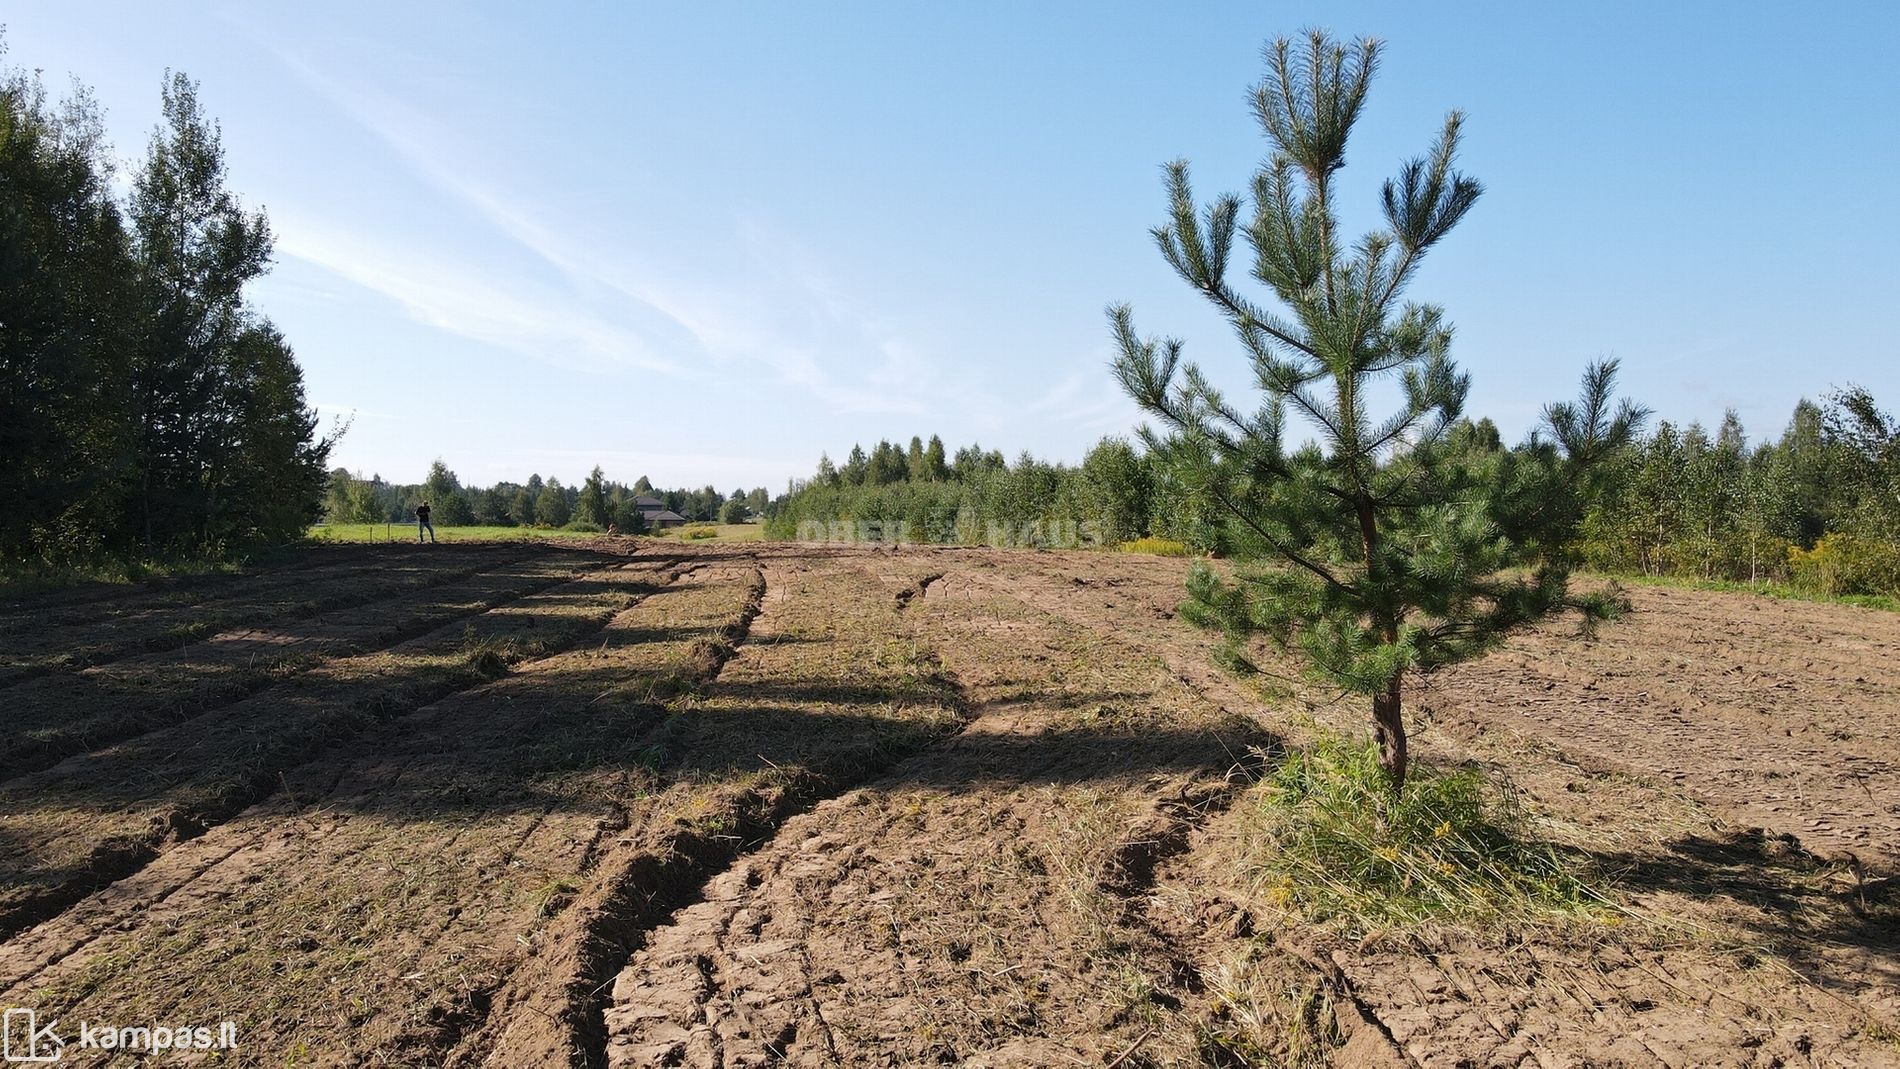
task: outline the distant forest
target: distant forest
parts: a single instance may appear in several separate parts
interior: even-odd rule
[[[1752,441],[1733,410],[1712,433],[1698,424],[1659,423],[1604,462],[1581,494],[1584,519],[1573,554],[1582,565],[1605,573],[1738,581],[1774,580],[1833,595],[1900,595],[1900,423],[1861,388],[1847,388],[1819,402],[1802,401],[1781,434]],[[940,438],[903,447],[882,441],[869,453],[855,446],[842,466],[822,456],[813,477],[799,481],[767,511],[766,534],[773,538],[878,538],[949,544],[1037,545],[1118,544],[1149,537],[1178,543],[1191,552],[1222,553],[1210,508],[1188,480],[1124,439],[1105,438],[1076,466],[1047,463],[1025,453],[1013,462],[973,444],[947,457]],[[1505,449],[1493,424],[1481,419],[1463,431],[1480,449]],[[1511,449],[1534,450],[1552,447],[1546,427]]]
[[[216,556],[237,547],[297,539],[319,512],[331,439],[319,438],[289,342],[245,300],[244,287],[268,269],[273,236],[263,214],[245,210],[227,188],[218,126],[201,113],[194,82],[169,73],[162,89],[163,119],[122,199],[113,193],[114,164],[95,99],[82,87],[64,102],[51,103],[35,74],[0,72],[0,458],[0,565],[56,567],[134,556]]]
[[[365,478],[340,468],[330,474],[324,505],[324,517],[331,524],[413,522],[415,506],[426,500],[431,504],[433,522],[445,526],[471,525],[601,531],[611,526],[621,532],[638,533],[644,529],[635,498],[648,495],[688,521],[745,522],[763,515],[772,503],[764,487],[723,494],[710,485],[697,489],[658,489],[643,475],[631,486],[606,479],[598,466],[578,485],[565,486],[557,479],[531,475],[525,483],[501,482],[488,487],[464,486],[452,470],[438,459],[420,484],[394,484],[376,475]]]

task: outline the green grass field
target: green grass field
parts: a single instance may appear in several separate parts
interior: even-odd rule
[[[477,541],[515,541],[553,539],[573,539],[598,537],[597,533],[561,529],[485,526],[451,526],[436,524],[434,530],[438,542]],[[307,532],[310,539],[321,542],[361,542],[416,541],[418,529],[413,522],[404,524],[348,524],[315,526]]]
[[[1695,590],[1748,593],[1780,599],[1844,605],[1889,612],[1900,612],[1900,598],[1892,595],[1833,595],[1806,590],[1783,583],[1763,580],[1757,582],[1703,579],[1639,574],[1606,574],[1605,577],[1627,583]]]

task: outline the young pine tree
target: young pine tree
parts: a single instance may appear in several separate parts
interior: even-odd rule
[[[1298,45],[1283,39],[1267,49],[1267,78],[1253,93],[1254,110],[1273,151],[1252,183],[1252,221],[1240,228],[1241,198],[1231,194],[1198,209],[1184,161],[1167,166],[1170,221],[1152,231],[1166,262],[1230,322],[1265,401],[1251,414],[1235,406],[1192,364],[1182,365],[1180,341],[1140,338],[1127,305],[1110,308],[1121,385],[1167,429],[1143,431],[1150,447],[1181,481],[1191,504],[1207,506],[1218,548],[1238,561],[1231,584],[1203,565],[1192,572],[1185,617],[1226,631],[1235,666],[1246,666],[1243,643],[1260,632],[1299,652],[1323,681],[1369,697],[1380,760],[1395,792],[1408,772],[1402,683],[1408,669],[1426,670],[1475,656],[1515,627],[1574,604],[1589,620],[1610,611],[1609,600],[1571,600],[1562,552],[1576,509],[1549,505],[1564,494],[1563,469],[1554,446],[1499,449],[1460,418],[1469,382],[1449,358],[1452,329],[1439,307],[1400,301],[1423,259],[1477,201],[1481,186],[1453,169],[1462,118],[1454,111],[1427,155],[1406,164],[1383,189],[1384,226],[1348,245],[1335,214],[1333,181],[1376,68],[1379,44],[1368,39],[1346,46],[1312,31]],[[1226,277],[1237,230],[1254,252],[1251,273],[1285,309],[1284,315],[1242,294]],[[1374,413],[1375,387],[1396,378],[1397,410]],[[1285,440],[1290,412],[1318,439],[1290,449]]]

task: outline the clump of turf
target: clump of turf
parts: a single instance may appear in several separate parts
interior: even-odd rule
[[[1373,745],[1321,732],[1309,747],[1288,752],[1253,790],[1242,864],[1259,899],[1277,908],[1364,931],[1434,920],[1480,920],[1580,914],[1606,902],[1585,881],[1579,861],[1554,846],[1530,838],[1524,814],[1511,791],[1472,768],[1447,769],[1416,765],[1401,792],[1393,795]]]

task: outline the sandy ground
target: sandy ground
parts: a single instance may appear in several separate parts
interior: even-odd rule
[[[599,541],[576,545],[326,547],[258,574],[0,607],[0,1003],[75,1022],[237,1024],[231,1063],[265,1065],[1867,1065],[1900,1064],[1900,739],[1900,615],[1727,594],[1638,588],[1630,615],[1587,643],[1556,624],[1412,686],[1416,747],[1426,762],[1480,764],[1519,789],[1541,832],[1588,865],[1617,906],[1579,921],[1351,933],[1301,922],[1260,899],[1240,862],[1259,773],[1316,723],[1356,730],[1364,711],[1292,681],[1232,679],[1212,667],[1212,640],[1175,619],[1186,562],[1130,555]],[[71,1050],[66,1064],[112,1063],[109,1052]]]

